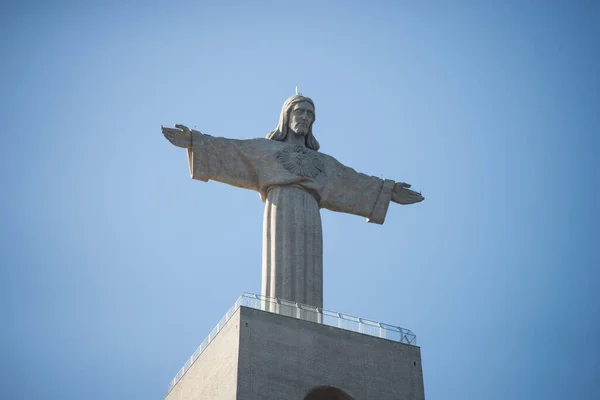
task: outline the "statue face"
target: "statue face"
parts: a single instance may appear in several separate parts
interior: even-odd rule
[[[301,102],[294,105],[289,115],[289,127],[292,132],[297,135],[303,136],[307,135],[311,126],[314,121],[314,108],[310,103],[306,102]]]

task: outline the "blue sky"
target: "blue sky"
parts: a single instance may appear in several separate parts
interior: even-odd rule
[[[427,200],[415,206],[391,205],[385,225],[366,224],[363,218],[323,210],[325,308],[413,329],[421,346],[427,399],[595,399],[600,389],[600,280],[598,160],[600,115],[600,11],[599,2],[369,2],[50,2],[4,1],[0,6],[0,116],[5,127],[0,147],[0,309],[2,313],[0,379],[3,395],[13,399],[161,399],[171,379],[242,291],[260,292],[262,205],[257,194],[214,182],[204,183],[190,180],[184,151],[171,146],[160,134],[160,126],[182,123],[211,135],[238,138],[263,137],[276,126],[282,103],[296,87],[315,101],[317,118],[313,129],[323,152],[364,173],[411,183]]]

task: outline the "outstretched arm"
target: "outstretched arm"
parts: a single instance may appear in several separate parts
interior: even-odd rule
[[[322,191],[321,207],[334,211],[343,212],[366,217],[369,222],[383,225],[390,201],[402,204],[411,204],[419,202],[424,199],[421,194],[409,189],[412,185],[402,182],[395,183],[391,180],[385,180],[357,172],[353,169],[345,166],[334,159],[330,158],[333,168],[328,183]]]
[[[175,146],[187,149],[191,178],[203,181],[212,180],[247,189],[258,190],[258,165],[261,159],[259,151],[260,147],[256,145],[255,140],[242,140],[213,137],[191,129],[179,124],[172,128],[161,127],[162,132],[166,139]]]

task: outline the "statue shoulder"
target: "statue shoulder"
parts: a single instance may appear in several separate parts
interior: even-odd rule
[[[319,151],[315,151],[323,161],[324,163],[332,165],[343,165],[335,158],[325,153]]]

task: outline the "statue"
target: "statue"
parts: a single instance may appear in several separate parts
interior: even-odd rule
[[[187,149],[191,178],[206,182],[210,179],[238,187],[257,191],[265,205],[263,229],[262,295],[323,308],[322,231],[320,208],[362,216],[372,223],[383,224],[390,200],[400,204],[413,204],[424,200],[420,193],[410,190],[410,184],[365,175],[343,165],[332,157],[318,151],[319,144],[313,134],[312,127],[315,120],[315,108],[312,99],[297,94],[285,100],[277,127],[265,137],[241,140],[213,137],[179,124],[172,128],[162,127],[162,133],[173,145]]]

